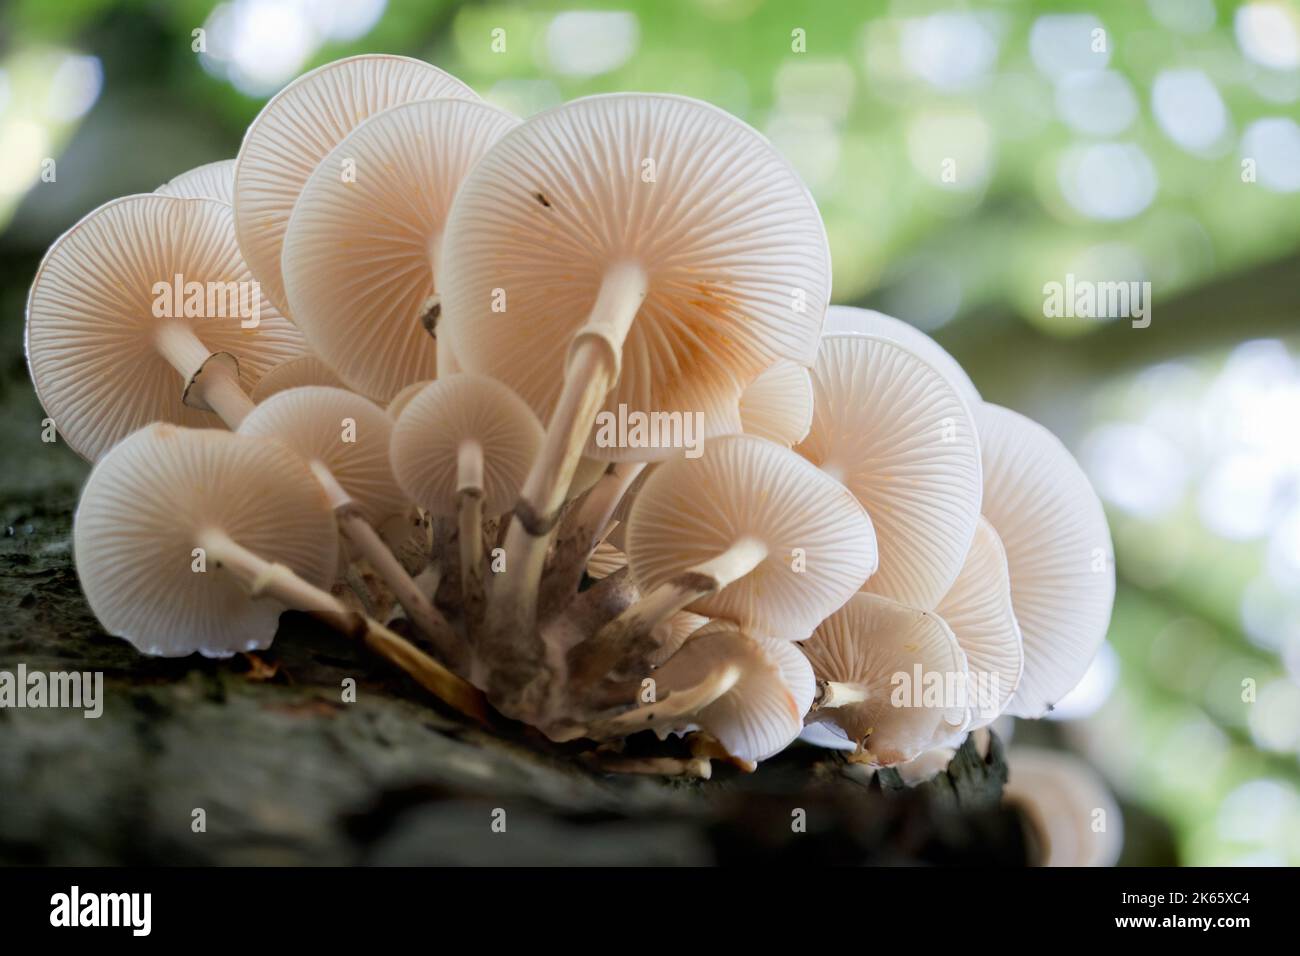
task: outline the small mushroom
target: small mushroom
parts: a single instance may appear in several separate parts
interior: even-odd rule
[[[486,713],[480,693],[381,624],[351,611],[325,589],[333,579],[337,560],[337,533],[330,504],[307,465],[283,443],[215,430],[154,424],[137,431],[106,454],[91,471],[74,519],[73,544],[79,577],[91,608],[109,633],[124,638],[148,655],[181,656],[196,652],[217,658],[270,646],[283,609],[305,610],[389,659],[446,702],[481,721]]]
[[[962,729],[965,717],[966,660],[952,632],[938,615],[906,606],[865,591],[856,595],[819,625],[810,639],[798,646],[811,662],[820,692],[808,720],[833,724],[847,739],[855,743],[860,760],[877,765],[892,765],[911,760],[939,740]]]
[[[800,734],[803,715],[812,703],[814,679],[808,662],[790,642],[751,638],[731,624],[716,621],[696,631],[675,654],[653,673],[658,700],[594,724],[586,732],[596,737],[621,736],[642,730],[653,730],[662,737],[672,732],[701,730],[720,743],[725,752],[747,770],[783,749]]]
[[[1014,716],[1036,718],[1046,713],[1080,681],[1104,640],[1108,628],[1115,590],[1113,550],[1104,511],[1085,474],[1058,438],[1042,426],[1009,409],[983,402],[975,411],[983,453],[984,494],[983,512],[1005,547],[1013,609],[1023,637],[1024,667],[1020,684],[1007,709]]]
[[[38,269],[28,300],[25,350],[39,400],[69,446],[92,462],[133,431],[155,420],[203,427],[236,426],[254,405],[247,394],[268,370],[306,352],[302,334],[263,300],[236,247],[230,206],[219,201],[144,194],[115,199],[87,215],[53,244]]]
[[[1098,774],[1076,757],[1063,752],[1031,747],[1014,747],[1007,753],[1008,778],[1003,797],[1005,803],[1021,810],[1031,826],[1040,854],[1039,865],[1050,867],[1111,867],[1118,862],[1124,841],[1122,813],[1114,797]]]
[[[537,655],[541,646],[529,645],[544,557],[579,454],[614,460],[647,460],[674,454],[671,448],[597,447],[592,434],[598,410],[702,414],[705,438],[728,429],[741,388],[780,357],[807,365],[812,359],[831,283],[826,235],[815,204],[789,164],[754,130],[714,106],[684,97],[654,94],[612,94],[586,97],[538,114],[502,137],[464,181],[448,220],[444,246],[443,321],[459,362],[468,370],[502,379],[548,422],[546,442],[528,477],[504,546],[513,570],[493,604],[505,654]]]
[[[280,392],[259,405],[240,423],[240,434],[279,439],[307,461],[329,500],[345,539],[357,549],[392,592],[417,628],[436,643],[445,660],[457,661],[461,649],[445,621],[375,530],[384,520],[406,511],[409,502],[394,477],[388,456],[393,424],[385,412],[367,399],[340,388],[305,386]]]
[[[827,311],[823,334],[828,335],[848,333],[866,334],[889,340],[913,352],[945,376],[953,386],[972,407],[981,400],[981,396],[964,368],[930,336],[908,323],[876,311],[846,306],[830,306]]]
[[[880,570],[865,584],[866,589],[917,608],[933,609],[955,580],[968,551],[980,513],[981,489],[980,450],[974,423],[966,403],[938,371],[914,353],[892,341],[872,335],[840,334],[823,337],[812,373],[815,393],[813,423],[808,437],[794,449],[853,492],[872,518],[880,550]]]
[[[808,369],[789,361],[782,361],[774,364],[751,382],[741,394],[738,405],[738,416],[741,431],[790,447],[804,440],[812,426],[814,394]]]
[[[433,99],[396,105],[363,121],[337,144],[303,185],[285,232],[281,265],[290,310],[315,351],[356,391],[387,402],[405,386],[437,376],[435,337],[442,309],[438,291],[442,271],[439,256],[447,213],[461,181],[489,147],[519,121],[514,116],[481,102],[467,99]],[[356,178],[339,175],[345,161],[356,164]]]
[[[260,404],[271,396],[283,391],[304,386],[325,386],[337,388],[343,387],[343,383],[333,371],[315,355],[303,354],[278,365],[268,371],[253,389],[252,398],[255,403]]]
[[[233,183],[235,160],[214,161],[180,174],[156,189],[155,193],[183,198],[210,198],[229,204],[233,203]]]
[[[398,481],[409,496],[435,517],[458,516],[463,596],[468,614],[480,613],[483,600],[483,518],[502,514],[512,508],[527,470],[541,443],[542,429],[531,409],[504,384],[483,376],[461,374],[434,381],[409,401],[394,427],[391,443],[391,460]]]
[[[239,245],[254,275],[261,281],[269,299],[285,314],[289,314],[281,267],[282,246],[289,219],[304,184],[325,157],[353,128],[369,117],[397,104],[442,97],[477,99],[476,94],[453,76],[427,63],[404,56],[365,54],[333,61],[300,76],[269,100],[247,130],[237,157],[234,178],[234,206]],[[345,171],[339,168],[333,173],[341,178]]]
[[[579,680],[605,673],[613,662],[638,659],[645,651],[641,644],[659,623],[683,608],[732,621],[749,634],[799,641],[863,585],[877,567],[872,521],[850,492],[797,455],[773,443],[752,436],[736,435],[710,440],[707,453],[697,460],[679,459],[659,464],[639,493],[629,520],[626,543],[631,572],[643,597],[570,656]]]

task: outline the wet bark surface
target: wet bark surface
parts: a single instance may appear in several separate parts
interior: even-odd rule
[[[778,862],[898,863],[1023,862],[1027,851],[1016,816],[997,807],[1006,768],[998,745],[984,761],[971,748],[960,753],[948,772],[919,788],[906,788],[888,774],[875,779],[837,755],[797,744],[749,775],[717,764],[711,781],[602,773],[582,760],[576,748],[553,748],[523,732],[489,733],[445,712],[411,681],[303,616],[286,614],[272,650],[256,658],[159,660],[142,657],[126,643],[103,634],[81,595],[72,561],[71,516],[86,468],[63,446],[40,442],[40,408],[11,373],[0,397],[5,458],[0,484],[0,671],[103,672],[103,716],[88,720],[80,710],[0,707],[0,864],[688,864]],[[654,740],[632,740],[632,753],[662,747]],[[355,702],[343,700],[347,680],[356,681]]]

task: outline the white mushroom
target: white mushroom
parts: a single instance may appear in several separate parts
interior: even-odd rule
[[[435,335],[441,309],[438,293],[441,271],[439,256],[447,213],[460,182],[488,148],[519,120],[483,102],[464,99],[433,99],[394,106],[363,121],[336,145],[302,187],[285,232],[281,265],[290,311],[313,347],[354,390],[386,402],[405,386],[437,375]],[[344,163],[355,163],[356,177],[340,176]]]
[[[862,585],[876,569],[876,552],[871,520],[850,493],[796,455],[764,439],[738,435],[711,440],[707,454],[697,460],[678,459],[661,464],[641,488],[628,523],[627,552],[633,576],[645,596],[636,614],[654,611],[654,620],[685,607],[705,615],[730,619],[751,634],[800,641]]]
[[[231,159],[208,163],[182,173],[157,188],[155,193],[184,198],[211,198],[230,204],[233,200],[233,181],[235,161]]]
[[[305,352],[301,333],[264,301],[236,246],[230,207],[220,201],[145,194],[117,199],[93,211],[57,240],[44,257],[31,288],[27,309],[26,352],[38,398],[69,446],[93,461],[131,432],[155,420],[210,428],[224,421],[233,428],[254,405],[246,394],[268,370]]]
[[[974,424],[965,402],[939,372],[913,353],[891,341],[871,335],[841,334],[823,337],[813,372],[815,397],[812,429],[795,450],[845,485],[865,507],[875,527],[880,551],[880,569],[865,585],[867,590],[918,608],[933,609],[957,577],[971,543],[980,512],[981,490],[980,452]]]
[[[878,765],[892,765],[911,760],[943,738],[962,729],[965,720],[967,669],[965,658],[953,634],[936,614],[910,608],[874,594],[858,593],[817,627],[811,638],[800,646],[811,662],[821,693],[809,718],[810,722],[828,722],[856,745],[863,761]]]
[[[293,207],[305,182],[330,151],[355,127],[369,117],[397,104],[442,97],[476,99],[476,94],[457,79],[430,64],[402,56],[365,54],[328,63],[299,77],[270,99],[248,128],[236,161],[234,180],[234,206],[239,245],[254,275],[262,282],[268,298],[287,314],[287,303],[281,269],[283,239]]]
[[[463,595],[469,612],[476,615],[483,600],[483,518],[501,515],[513,506],[522,482],[542,440],[542,427],[528,406],[503,384],[487,377],[461,374],[433,381],[407,403],[394,428],[391,444],[391,459],[398,482],[415,501],[434,516],[458,518]]]
[[[657,700],[603,721],[595,722],[587,731],[596,737],[621,736],[641,730],[654,730],[661,735],[700,729],[719,742],[728,754],[748,769],[788,746],[800,733],[803,714],[811,702],[815,684],[806,660],[789,642],[750,638],[731,624],[716,622],[697,630],[675,655],[653,673]]]
[[[1115,591],[1113,550],[1104,511],[1086,476],[1060,440],[1040,425],[1009,409],[983,402],[975,411],[983,453],[984,487],[983,512],[1001,540],[1009,568],[1012,606],[1024,640],[1024,671],[1017,691],[1007,710],[1016,717],[1040,717],[1079,682],[1105,638]]]

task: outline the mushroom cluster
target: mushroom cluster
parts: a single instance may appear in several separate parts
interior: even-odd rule
[[[281,610],[303,609],[383,655],[451,707],[481,722],[521,721],[556,741],[592,740],[588,753],[618,769],[706,774],[715,757],[749,770],[802,735],[876,767],[943,753],[1002,714],[1038,718],[1079,681],[1106,634],[1114,588],[1111,542],[1099,499],[1057,438],[1017,412],[986,403],[952,356],[907,323],[862,309],[830,307],[830,254],[817,206],[789,164],[752,128],[709,104],[679,96],[622,93],[581,98],[522,121],[482,102],[467,86],[427,62],[363,54],[306,73],[270,100],[248,130],[237,158],[181,174],[152,194],[122,197],[90,213],[50,247],[31,286],[26,351],[38,396],[65,442],[95,464],[75,516],[75,559],[88,602],[106,629],[148,654],[226,656],[269,646]],[[642,758],[623,750],[624,739],[647,729],[670,743]]]

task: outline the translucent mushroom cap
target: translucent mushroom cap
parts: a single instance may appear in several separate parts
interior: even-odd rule
[[[398,485],[390,465],[389,452],[393,423],[385,411],[364,397],[340,388],[321,386],[303,386],[276,393],[253,409],[239,425],[240,434],[279,439],[309,462],[321,462],[372,525],[407,510],[410,502]]]
[[[672,459],[657,466],[637,496],[628,521],[626,548],[632,575],[643,594],[723,552],[745,537],[765,545],[768,553],[754,569],[715,594],[693,602],[688,609],[707,616],[732,620],[749,634],[799,641],[861,586],[876,568],[876,545],[871,519],[848,490],[795,454],[771,442],[751,436],[735,435],[707,441],[700,459]]]
[[[364,121],[333,148],[303,186],[285,233],[281,264],[290,310],[313,347],[353,389],[385,402],[408,384],[437,377],[436,342],[424,322],[437,323],[430,302],[438,287],[438,251],[452,199],[467,173],[496,140],[519,122],[514,116],[475,99],[435,99],[397,105]],[[345,179],[339,171],[348,160],[355,164],[356,178]]]
[[[1032,825],[1039,841],[1042,858],[1039,864],[1050,867],[1069,866],[1109,867],[1117,864],[1123,845],[1124,833],[1122,813],[1114,797],[1098,774],[1079,759],[1063,752],[1040,748],[1019,746],[1007,752],[1008,778],[1004,791],[1004,801],[1021,809]]]
[[[465,180],[451,212],[444,247],[443,318],[459,361],[467,370],[490,375],[508,383],[547,421],[559,395],[571,343],[591,311],[609,269],[633,263],[645,272],[648,292],[626,338],[618,381],[607,397],[605,410],[703,412],[706,435],[714,435],[735,418],[735,403],[743,386],[779,358],[810,364],[830,288],[830,264],[824,229],[815,204],[793,170],[766,140],[742,122],[713,106],[687,98],[656,94],[610,94],[583,98],[536,115],[504,136]],[[647,448],[594,447],[586,453],[607,459],[645,457]]]
[[[866,508],[875,527],[880,555],[880,569],[867,583],[865,589],[918,608],[933,609],[956,578],[968,551],[980,513],[981,491],[980,447],[969,408],[947,379],[915,353],[892,341],[872,335],[841,334],[823,337],[812,373],[815,396],[812,429],[795,450],[848,488]]]
[[[963,701],[950,695],[926,697],[926,687],[958,687],[966,678],[966,660],[953,634],[937,614],[912,608],[871,593],[858,593],[818,626],[809,640],[800,645],[819,681],[858,685],[866,690],[866,700],[838,707],[829,707],[814,711],[811,720],[833,724],[846,738],[860,744],[876,764],[891,765],[910,760],[934,745],[935,740],[960,729],[964,716]]]
[[[456,78],[425,62],[401,56],[366,54],[330,62],[297,78],[269,100],[247,130],[236,161],[234,203],[239,244],[254,274],[263,283],[267,296],[284,311],[287,306],[281,269],[282,244],[289,218],[303,186],[315,168],[347,134],[366,118],[397,104],[441,97],[476,99],[476,94]]]
[[[697,686],[720,666],[734,665],[739,671],[736,681],[727,691],[695,711],[661,726],[661,730],[701,729],[717,739],[731,756],[755,763],[774,755],[798,737],[802,726],[802,717],[811,704],[816,685],[806,660],[790,642],[751,638],[730,624],[713,622],[697,630],[671,658],[653,673],[658,696]]]
[[[1019,685],[1024,665],[1023,641],[1013,607],[1009,572],[1005,551],[995,531],[986,519],[981,518],[962,569],[952,587],[938,604],[937,611],[952,631],[965,654],[976,692],[970,729],[986,726],[1005,710]]]
[[[223,427],[216,415],[185,404],[186,379],[159,353],[156,336],[165,322],[187,324],[212,353],[225,353],[237,360],[240,384],[250,391],[269,369],[306,352],[302,334],[261,297],[236,244],[230,206],[218,201],[145,194],[119,198],[91,212],[54,243],[39,267],[28,298],[26,344],[29,367],[39,399],[65,441],[82,456],[93,461],[131,432],[156,420],[197,427]],[[196,282],[202,297],[175,302],[176,276],[181,277],[181,292]],[[256,327],[242,328],[239,301],[259,315]],[[191,301],[207,315],[185,316],[185,304]]]
[[[1104,640],[1108,628],[1115,590],[1113,550],[1104,511],[1084,472],[1058,438],[1042,426],[1009,409],[983,403],[975,410],[983,453],[984,485],[983,511],[1004,545],[1010,576],[1011,601],[1023,636],[1024,674],[1007,712],[1020,717],[1040,717],[1079,682]]]
[[[272,642],[283,605],[268,597],[251,598],[239,582],[209,559],[204,571],[195,571],[200,535],[215,528],[267,561],[281,563],[315,586],[329,587],[337,568],[337,530],[332,510],[306,464],[282,443],[210,429],[186,429],[155,423],[135,432],[107,453],[91,472],[74,519],[73,542],[78,575],[91,608],[109,634],[124,638],[147,655],[182,656],[195,652],[214,658],[267,647]]]
[[[391,460],[399,482],[413,500],[435,515],[449,516],[457,512],[458,468],[459,451],[466,442],[478,443],[483,453],[483,514],[491,518],[512,509],[543,438],[542,427],[529,407],[507,387],[493,379],[464,373],[432,382],[406,405],[394,428],[391,444]]]
[[[265,374],[254,388],[251,396],[255,403],[260,403],[275,394],[293,388],[312,385],[338,387],[342,387],[343,383],[333,371],[315,355],[304,354],[274,367]]]
[[[159,194],[185,198],[206,198],[215,199],[229,204],[233,202],[234,160],[221,160],[196,167],[178,175],[154,191]]]
[[[789,447],[801,442],[807,435],[812,424],[814,396],[809,370],[795,363],[782,360],[761,373],[742,392],[738,407],[741,429],[744,433],[758,436]]]
[[[827,309],[824,331],[827,335],[848,333],[867,334],[890,340],[912,351],[944,375],[969,404],[981,401],[980,394],[963,367],[931,337],[914,326],[898,319],[876,311],[846,306],[832,306]]]

